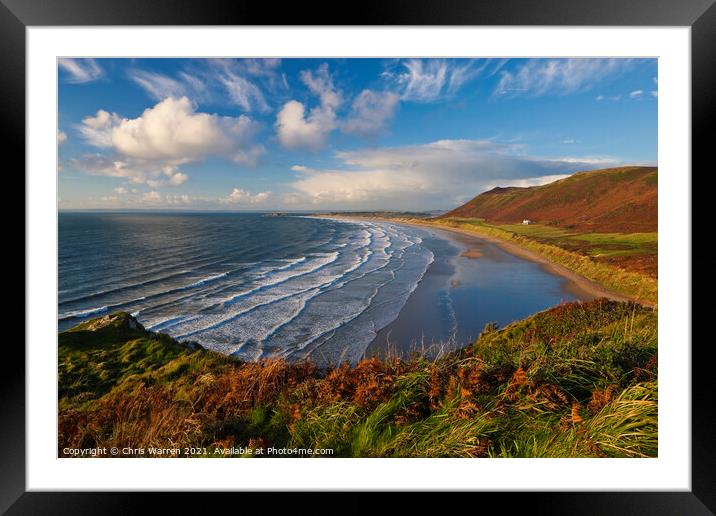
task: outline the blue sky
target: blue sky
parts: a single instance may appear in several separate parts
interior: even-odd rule
[[[528,186],[549,182],[578,171],[624,164],[657,164],[657,60],[651,59],[81,59],[59,59],[59,121],[58,136],[60,209],[87,209],[356,210],[369,209],[427,210],[451,208],[494,186]]]

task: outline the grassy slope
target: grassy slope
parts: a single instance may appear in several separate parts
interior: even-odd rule
[[[438,218],[445,221],[456,221],[495,228],[543,243],[553,245],[582,256],[588,256],[595,262],[655,279],[658,273],[657,238],[658,170],[654,167],[622,167],[575,174],[567,178],[544,185],[526,188],[497,188],[479,195],[465,204]],[[538,224],[527,226],[521,225],[522,219],[531,219]]]
[[[275,360],[247,364],[207,351],[190,349],[166,336],[128,327],[135,321],[125,313],[95,320],[60,335],[59,358],[59,454],[64,447],[123,446],[206,446],[208,455],[223,446],[330,447],[339,456],[643,457],[657,455],[657,389],[656,384],[657,312],[636,305],[604,301],[561,305],[499,330],[489,326],[475,344],[432,362],[418,357],[409,361],[370,359],[350,368],[346,365],[324,372],[308,364],[289,364]]]
[[[480,218],[492,223],[503,224],[516,223],[526,219],[583,232],[631,233],[657,231],[658,173],[656,167],[622,167],[579,173],[549,184],[525,188],[497,188],[479,195],[467,203],[446,214],[445,217]]]

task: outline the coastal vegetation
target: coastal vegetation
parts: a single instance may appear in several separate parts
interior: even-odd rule
[[[131,316],[122,311],[86,322],[59,334],[59,456],[68,456],[68,449],[100,447],[175,448],[179,456],[223,456],[226,449],[244,450],[238,456],[252,456],[249,450],[268,448],[331,449],[331,456],[350,457],[653,457],[657,455],[657,313],[652,308],[602,299],[589,302],[563,304],[502,328],[489,324],[475,342],[461,350],[430,359],[421,356],[373,358],[320,370],[310,363],[289,363],[274,358],[249,364],[145,329]]]

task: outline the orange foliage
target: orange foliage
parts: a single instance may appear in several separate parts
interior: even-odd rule
[[[404,362],[399,360],[382,361],[374,357],[363,360],[353,367],[346,364],[332,370],[328,374],[318,387],[318,399],[341,400],[350,401],[361,407],[373,407],[389,398],[392,391],[393,383],[396,378],[409,370]]]
[[[587,408],[590,414],[594,414],[598,412],[606,405],[614,399],[614,395],[615,385],[609,385],[606,389],[602,390],[596,390],[592,392],[592,396],[587,406]]]

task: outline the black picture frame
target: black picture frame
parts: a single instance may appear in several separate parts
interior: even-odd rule
[[[372,2],[339,17],[319,14],[339,11],[299,2],[281,4],[280,8],[264,3],[236,0],[232,2],[179,0],[0,0],[0,92],[0,108],[5,128],[6,156],[14,156],[17,169],[25,167],[25,89],[26,29],[33,26],[104,25],[343,25],[348,18],[352,25],[519,25],[691,26],[692,60],[692,146],[693,168],[705,163],[715,134],[710,119],[716,111],[716,7],[713,0],[541,0],[499,0],[495,1],[455,0],[448,3],[425,0]],[[716,448],[711,430],[716,402],[711,379],[708,340],[692,346],[692,491],[686,492],[550,493],[510,493],[508,506],[504,500],[493,500],[510,509],[526,504],[532,514],[713,514],[716,509]],[[26,492],[25,481],[25,349],[7,342],[3,351],[5,361],[13,364],[0,374],[0,400],[3,417],[0,426],[0,442],[4,448],[0,462],[0,514],[128,514],[146,507],[153,494]],[[194,495],[175,493],[162,499],[164,513],[177,507],[191,511],[206,504]],[[365,495],[352,494],[344,507],[364,511],[381,502],[383,509],[398,510],[388,501],[374,502]],[[715,262],[712,258],[692,258],[693,270],[703,272]],[[271,505],[284,501],[295,506],[301,503],[296,495],[271,495]],[[396,502],[403,513],[412,504],[423,504],[423,496],[415,493],[409,501]],[[693,205],[700,206],[699,195],[705,206],[707,191],[692,188]],[[693,304],[693,315],[705,317],[708,306]],[[702,219],[693,212],[694,234]],[[506,495],[480,494],[481,501]],[[214,495],[212,503],[219,504],[226,495]],[[684,171],[684,180],[695,177],[691,171]],[[691,342],[672,343],[668,345],[691,346]],[[320,509],[312,504],[312,513]]]

